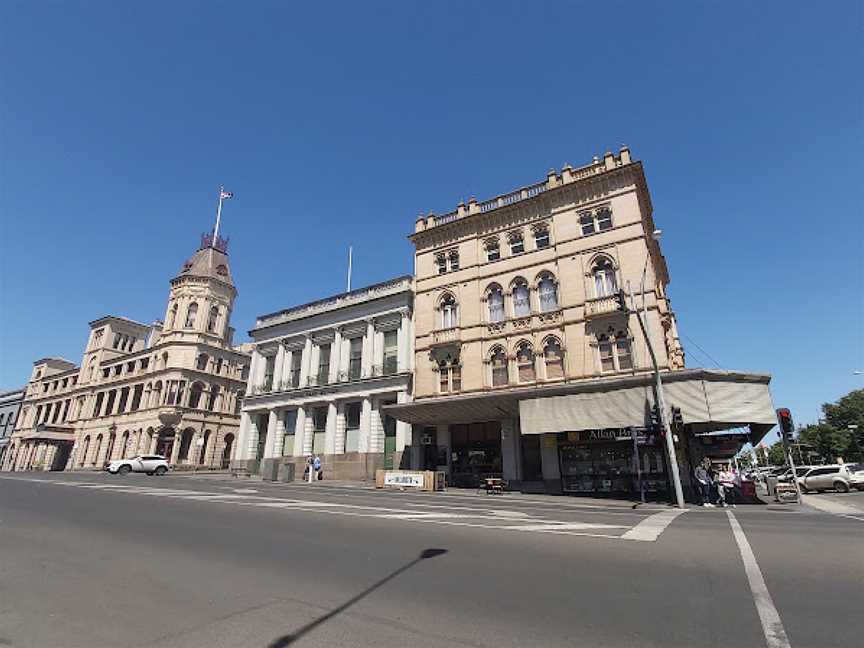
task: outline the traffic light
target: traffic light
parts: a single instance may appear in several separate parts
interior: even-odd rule
[[[682,412],[681,409],[677,407],[672,408],[671,420],[672,424],[676,429],[680,430],[684,425]]]
[[[659,406],[655,404],[651,409],[649,416],[650,416],[650,430],[655,434],[661,434],[663,430],[661,423]]]
[[[626,301],[626,294],[623,289],[619,289],[619,291],[614,295],[614,299],[616,304],[617,310],[624,313],[628,313],[629,311]]]
[[[794,432],[794,425],[790,410],[787,408],[778,408],[776,412],[780,429],[781,437],[782,441],[787,444],[793,442]]]

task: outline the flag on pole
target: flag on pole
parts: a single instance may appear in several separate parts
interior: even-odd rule
[[[220,192],[220,199],[225,200],[223,199],[228,199],[233,197],[233,194],[234,193],[222,190]]]

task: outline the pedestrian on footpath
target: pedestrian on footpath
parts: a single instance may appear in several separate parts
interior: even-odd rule
[[[734,508],[736,498],[735,491],[736,487],[735,480],[735,475],[732,470],[731,466],[727,464],[721,468],[718,477],[718,490],[722,494],[720,498],[721,505],[724,507],[729,503]]]
[[[310,474],[313,468],[313,458],[311,454],[306,456],[306,464],[304,469],[303,480],[306,481],[310,481]]]
[[[312,464],[314,472],[314,479],[319,480],[323,479],[323,473],[321,469],[321,461],[320,457],[316,454],[312,460]]]
[[[704,507],[714,508],[710,500],[711,488],[710,475],[703,464],[698,464],[694,471],[694,476],[696,480],[702,505]]]

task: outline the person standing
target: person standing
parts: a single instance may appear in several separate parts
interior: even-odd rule
[[[319,480],[323,478],[323,474],[321,471],[321,461],[320,457],[316,453],[312,461],[312,466],[314,473],[314,479]]]

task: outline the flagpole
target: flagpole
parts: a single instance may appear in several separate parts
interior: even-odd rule
[[[352,246],[349,246],[348,264],[347,285],[347,292],[351,292],[351,286],[352,264],[352,253],[353,249]]]
[[[220,225],[222,204],[223,200],[224,186],[220,185],[219,194],[219,198],[217,210],[217,217],[214,232],[213,240],[212,244],[214,248],[217,244],[218,238],[218,233]]]

